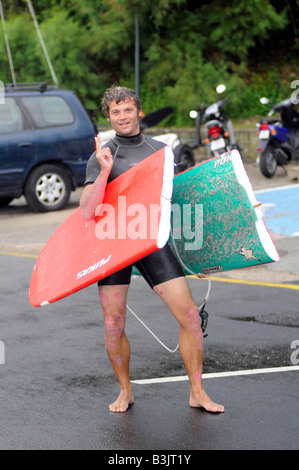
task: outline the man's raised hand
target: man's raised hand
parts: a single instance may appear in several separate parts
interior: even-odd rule
[[[102,149],[101,146],[101,139],[99,133],[95,139],[96,141],[96,156],[99,163],[102,171],[111,173],[110,172],[113,164],[113,158],[110,149],[107,147]]]

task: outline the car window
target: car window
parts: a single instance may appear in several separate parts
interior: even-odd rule
[[[66,101],[62,98],[58,96],[36,96],[32,97],[23,97],[22,101],[30,114],[37,128],[41,128],[54,126],[61,125],[66,125],[70,124],[74,122],[74,117],[72,112],[69,106]]]
[[[24,127],[21,111],[13,98],[6,97],[4,103],[0,104],[0,134],[10,133],[22,131]]]

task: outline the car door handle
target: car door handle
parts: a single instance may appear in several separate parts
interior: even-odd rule
[[[33,144],[29,142],[22,142],[24,143],[20,143],[19,146],[21,148],[26,148],[31,146]]]

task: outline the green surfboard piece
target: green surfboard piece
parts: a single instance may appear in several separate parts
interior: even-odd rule
[[[174,179],[172,202],[172,227],[169,244],[182,266],[185,274],[208,273],[213,273],[253,266],[280,260],[277,251],[264,223],[260,206],[256,199],[238,151],[234,150],[204,162],[178,175]]]

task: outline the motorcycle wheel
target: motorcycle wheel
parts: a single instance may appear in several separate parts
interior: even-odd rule
[[[274,176],[276,172],[277,166],[277,162],[275,156],[275,149],[272,145],[268,144],[260,156],[259,164],[261,172],[265,177],[270,178]]]
[[[176,166],[175,167],[174,173],[177,174],[182,172],[190,168],[195,165],[195,161],[194,154],[190,146],[185,144],[181,144],[173,150],[174,154],[174,162]]]

